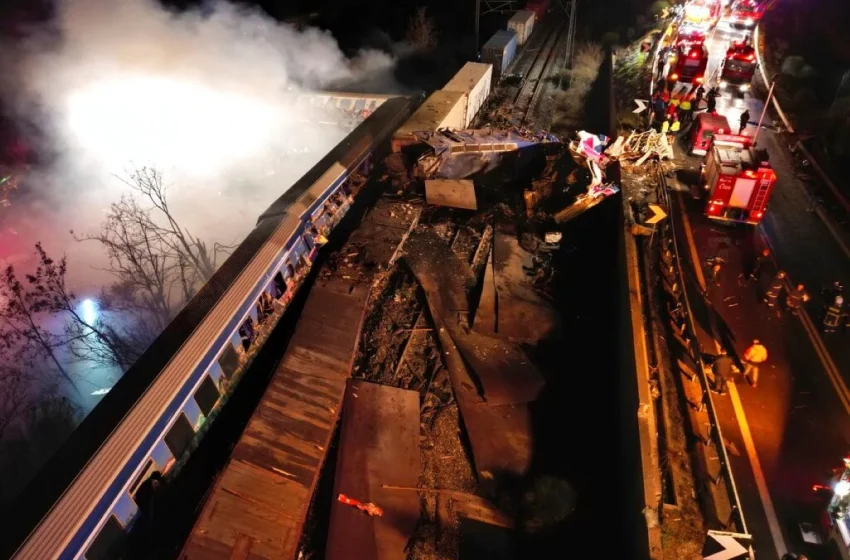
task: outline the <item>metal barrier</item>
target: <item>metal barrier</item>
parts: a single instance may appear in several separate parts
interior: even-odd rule
[[[693,427],[698,439],[698,459],[706,480],[704,496],[714,508],[715,516],[714,523],[725,529],[734,529],[739,536],[749,538],[749,534],[717,414],[712,398],[706,364],[697,337],[693,312],[688,297],[688,285],[693,292],[694,279],[685,273],[676,236],[678,218],[672,208],[663,170],[659,164],[655,171],[657,175],[656,196],[660,205],[668,210],[669,219],[658,224],[650,238],[650,251],[655,243],[660,244],[659,275],[667,300],[667,313],[673,336],[682,350],[677,361]],[[719,468],[712,468],[716,460]],[[697,285],[697,293],[701,293]]]

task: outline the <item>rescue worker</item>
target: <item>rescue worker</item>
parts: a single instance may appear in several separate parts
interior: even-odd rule
[[[719,257],[715,257],[707,260],[706,263],[708,267],[708,273],[707,284],[713,284],[719,286],[719,276],[722,269],[722,265],[726,262],[723,258]]]
[[[768,357],[768,353],[766,347],[762,345],[758,339],[754,339],[751,345],[744,351],[743,359],[745,366],[743,374],[746,379],[750,382],[753,388],[757,387],[759,368],[760,364],[764,363]]]
[[[770,307],[774,307],[778,300],[779,295],[783,288],[785,276],[786,276],[785,272],[780,270],[776,274],[771,282],[769,287],[765,294],[764,300],[768,305]]]
[[[667,116],[671,118],[671,119],[677,115],[677,114],[681,99],[677,97],[673,97],[668,104],[667,112]]]
[[[733,361],[725,348],[721,348],[719,357],[715,361],[712,367],[715,378],[715,390],[722,395],[726,393],[726,386],[728,378],[731,376]]]
[[[746,128],[748,124],[750,119],[750,114],[746,108],[740,116],[739,135],[743,134],[743,132]]]
[[[701,83],[696,89],[694,99],[694,110],[698,110],[701,102],[705,94],[705,89]]]
[[[670,125],[668,137],[668,144],[673,145],[677,136],[681,129],[681,123],[679,120],[678,115],[674,114],[672,117],[672,122]]]
[[[692,102],[690,97],[685,97],[680,104],[679,110],[680,118],[683,124],[686,125],[692,121],[693,115],[693,111]]]
[[[770,250],[766,248],[754,259],[748,279],[753,281],[758,280],[763,269],[770,259]]]
[[[717,98],[720,97],[720,93],[716,87],[711,87],[706,94],[707,104],[707,113],[716,113],[716,106]]]
[[[832,301],[835,297],[839,296],[843,296],[843,286],[840,281],[835,281],[831,286],[822,290],[822,297],[827,301]]]
[[[810,297],[805,288],[804,284],[800,283],[790,292],[788,294],[786,298],[786,306],[793,316],[798,316],[799,310],[801,304],[809,301]]]
[[[839,295],[834,298],[832,303],[826,309],[823,321],[823,333],[834,333],[839,325],[842,315],[844,301],[843,296]]]

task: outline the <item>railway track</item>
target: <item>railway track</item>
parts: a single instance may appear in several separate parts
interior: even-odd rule
[[[520,124],[525,124],[534,105],[539,98],[539,94],[546,79],[551,73],[551,63],[556,57],[557,49],[555,47],[561,43],[561,39],[567,32],[566,22],[559,18],[555,23],[543,42],[542,48],[538,50],[528,71],[524,76],[524,82],[513,101],[514,109],[514,114],[518,116]]]

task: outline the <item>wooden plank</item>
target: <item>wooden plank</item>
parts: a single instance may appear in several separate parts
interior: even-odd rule
[[[477,210],[477,203],[473,180],[461,180],[435,179],[425,181],[426,202],[433,205],[444,206],[470,210]]]
[[[400,492],[384,489],[383,485],[416,486],[420,470],[419,429],[419,392],[383,386],[358,380],[349,380],[346,391],[331,513],[326,556],[327,560],[404,560],[406,556],[405,548],[419,517],[420,503],[416,492]],[[340,493],[366,503],[373,502],[383,509],[383,517],[373,517],[351,506],[340,503],[336,498]]]
[[[518,345],[502,339],[472,332],[455,336],[455,341],[463,356],[483,388],[485,400],[492,406],[530,402],[537,399],[545,383],[543,378],[526,354]]]

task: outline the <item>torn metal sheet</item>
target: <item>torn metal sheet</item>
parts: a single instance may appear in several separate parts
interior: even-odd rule
[[[467,266],[452,253],[438,253],[439,249],[448,247],[433,231],[412,235],[406,244],[405,260],[425,293],[429,310],[436,324],[438,338],[464,425],[468,434],[479,482],[484,485],[495,484],[495,475],[523,476],[530,466],[532,454],[531,442],[532,422],[527,404],[492,406],[486,402],[465,363],[455,341],[462,339],[465,333],[465,313],[458,311],[466,307],[466,292],[465,277],[458,273]],[[441,259],[434,259],[433,254],[442,254]]]
[[[426,203],[441,206],[445,206],[470,210],[478,210],[477,201],[473,181],[469,180],[434,179],[434,180],[425,180]]]
[[[326,556],[330,560],[405,560],[405,548],[419,518],[420,503],[416,492],[395,492],[383,486],[416,487],[420,472],[419,427],[419,392],[370,383],[360,380],[349,380],[344,400],[339,452],[337,461]],[[379,507],[382,511],[381,516],[374,516],[336,500],[339,494]]]
[[[492,406],[532,402],[538,398],[545,383],[544,379],[532,362],[519,346],[506,340],[471,332],[461,336],[457,336],[455,341],[463,356],[481,385],[488,405]]]
[[[421,141],[431,146],[438,155],[471,152],[498,152],[513,151],[541,143],[560,143],[560,139],[555,135],[542,131],[527,131],[516,128],[508,129],[487,128],[475,130],[439,131],[416,132],[415,136]]]
[[[538,294],[532,283],[531,271],[534,267],[532,260],[533,255],[521,247],[513,232],[504,230],[495,232],[492,264],[495,289],[495,334],[517,341],[537,342],[541,340],[559,340],[563,338],[560,316],[548,301]],[[479,322],[476,317],[474,331],[487,335],[488,323],[482,323],[483,330],[479,330]],[[486,318],[486,311],[482,318]]]

